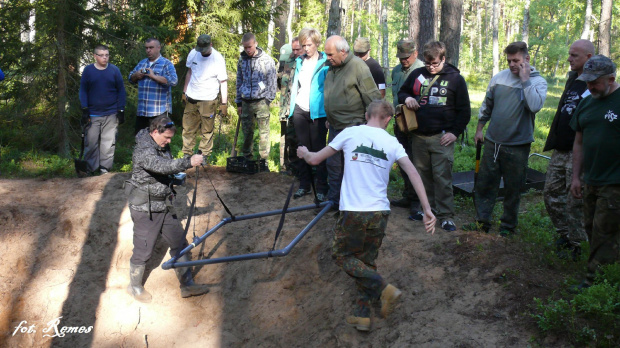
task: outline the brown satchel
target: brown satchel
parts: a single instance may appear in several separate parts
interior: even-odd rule
[[[396,123],[400,131],[404,133],[408,133],[418,128],[417,118],[414,110],[410,109],[404,104],[397,105],[395,113],[396,113],[395,117]]]

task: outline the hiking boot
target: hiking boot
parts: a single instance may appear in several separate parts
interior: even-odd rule
[[[310,194],[313,192],[309,189],[306,189],[300,188],[293,194],[293,198],[295,199],[300,198],[308,194]]]
[[[500,230],[499,235],[506,238],[510,237],[514,235],[514,230],[511,230],[509,229],[504,228]]]
[[[388,284],[384,289],[381,294],[380,298],[381,304],[381,308],[380,312],[382,317],[385,318],[392,312],[400,298],[402,294],[402,292],[391,284]]]
[[[207,285],[199,284],[194,283],[192,275],[191,268],[187,267],[183,267],[179,268],[176,268],[175,271],[180,283],[181,298],[185,298],[193,296],[199,296],[208,293],[209,289]],[[182,255],[176,262],[186,262],[191,261],[187,255]]]
[[[370,325],[371,323],[370,318],[366,317],[347,316],[346,320],[347,324],[354,327],[359,331],[370,331]]]
[[[135,265],[130,262],[130,283],[126,291],[135,299],[140,302],[147,303],[151,303],[152,297],[150,293],[144,289],[142,285],[144,270],[145,272],[145,265]]]
[[[456,231],[456,227],[453,221],[449,220],[444,220],[441,225],[442,229],[443,229],[450,232],[455,231]]]
[[[403,198],[396,200],[390,200],[390,204],[397,207],[408,208],[409,208],[411,204],[411,200],[409,198],[403,197]]]
[[[478,231],[486,233],[489,233],[490,228],[489,224],[484,223],[484,222],[477,221],[475,222],[463,225],[461,229],[464,231]]]
[[[316,198],[316,200],[320,203],[327,201],[327,197],[326,194],[321,193],[317,193]]]
[[[592,285],[587,279],[583,281],[579,285],[575,285],[571,286],[568,290],[569,293],[574,294],[578,294],[582,292],[584,290],[592,286]]]
[[[415,221],[423,221],[424,215],[424,213],[420,211],[416,211],[416,212],[411,214],[408,218],[409,219]]]

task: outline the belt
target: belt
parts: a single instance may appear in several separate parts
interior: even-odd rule
[[[264,100],[264,98],[256,99],[247,99],[241,98],[241,101],[245,103],[249,103],[258,102]]]

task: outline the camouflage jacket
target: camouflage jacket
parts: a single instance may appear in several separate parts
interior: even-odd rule
[[[251,100],[266,99],[270,104],[275,98],[277,87],[277,77],[274,60],[261,49],[257,47],[257,51],[254,56],[250,57],[244,52],[241,53],[237,66],[236,97],[235,101],[240,107],[243,99]]]
[[[280,90],[280,111],[279,115],[281,121],[287,121],[289,114],[291,91],[291,83],[293,80],[295,70],[296,62],[296,58],[292,53],[287,60],[280,62],[280,67],[278,73],[278,86]]]
[[[172,195],[171,175],[181,172],[191,167],[190,158],[186,157],[178,159],[173,159],[170,150],[169,146],[162,148],[152,138],[147,129],[141,129],[135,137],[136,141],[132,158],[133,162],[132,177],[127,182],[128,185],[132,185],[133,189],[129,199],[145,193],[150,194],[151,198],[150,206],[150,212],[162,212],[166,210],[166,203],[163,199]],[[149,206],[148,202],[136,205],[130,203],[129,207],[138,211],[145,212],[149,212]]]

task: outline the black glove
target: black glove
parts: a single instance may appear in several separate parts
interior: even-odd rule
[[[82,126],[85,126],[89,124],[90,122],[90,116],[88,108],[82,108],[82,115],[81,122]]]
[[[117,113],[118,124],[120,125],[124,123],[125,121],[125,114],[124,110],[119,110]]]

